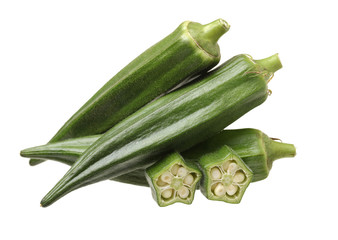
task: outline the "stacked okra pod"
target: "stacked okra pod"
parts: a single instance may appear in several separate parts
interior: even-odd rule
[[[188,21],[184,22],[171,34],[144,52],[124,68],[109,81],[70,118],[51,140],[48,144],[23,150],[21,156],[31,158],[30,164],[35,165],[49,159],[68,164],[71,168],[46,196],[41,200],[41,206],[46,207],[70,192],[84,186],[108,179],[125,183],[151,187],[153,195],[159,206],[165,206],[178,202],[189,204],[193,201],[195,190],[199,188],[208,199],[236,203],[240,202],[249,183],[267,178],[274,160],[295,155],[294,145],[279,142],[270,138],[259,130],[253,129],[222,130],[249,111],[263,103],[267,99],[268,93],[267,83],[271,80],[275,71],[282,67],[277,54],[261,60],[255,60],[249,55],[241,54],[234,57],[209,72],[220,61],[220,52],[217,41],[230,27],[222,18],[205,25]]]

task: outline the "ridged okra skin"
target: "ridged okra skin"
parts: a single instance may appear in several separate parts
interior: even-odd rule
[[[200,185],[201,192],[210,200],[223,201],[229,203],[240,203],[243,196],[252,179],[253,173],[233,149],[225,145],[219,148],[210,148],[209,151],[205,151],[198,156],[197,159],[186,159],[197,163],[202,171],[203,175]]]
[[[54,143],[48,143],[48,144],[30,148],[22,150],[19,154],[24,157],[45,160],[52,160],[56,161],[72,166],[75,162],[86,149],[97,140],[102,136],[100,135],[94,135],[90,136],[68,139]],[[145,177],[144,169],[139,169],[134,171],[127,174],[122,175],[112,179],[110,179],[119,182],[126,183],[139,186],[144,186],[149,187],[148,183]]]
[[[68,139],[53,143],[49,143],[44,145],[39,146],[25,149],[20,152],[20,156],[36,159],[46,160],[48,159],[58,161],[65,164],[72,166],[82,153],[92,144],[99,139],[101,135],[93,135],[89,136]]]
[[[198,183],[202,175],[200,171],[197,166],[192,163],[185,162],[181,155],[176,152],[174,152],[165,156],[156,163],[146,169],[145,174],[147,180],[152,191],[153,197],[159,206],[163,207],[179,202],[186,204],[191,204],[193,201],[197,183]]]
[[[249,128],[241,129],[225,130],[211,138],[182,153],[187,157],[195,157],[213,146],[217,149],[222,146],[229,146],[236,151],[236,152],[248,166],[254,170],[252,182],[263,180],[268,176],[274,160],[281,158],[294,157],[296,154],[296,150],[293,144],[284,143],[275,141],[258,129]],[[51,143],[44,145],[27,149],[21,151],[21,156],[29,158],[33,157],[54,160],[67,164],[71,166],[87,148],[97,140],[102,135],[97,135],[67,140],[56,143]],[[132,172],[110,179],[112,180],[142,186],[149,186],[145,178],[143,169],[139,169]]]
[[[225,130],[202,143],[195,146],[182,154],[186,158],[197,158],[202,154],[206,152],[213,151],[225,145],[230,146],[241,158],[245,163],[253,172],[253,177],[252,182],[262,180],[267,178],[272,167],[273,161],[282,158],[294,157],[296,154],[296,150],[294,145],[273,140],[260,130],[251,128],[246,128],[244,129]]]
[[[165,38],[148,49],[131,62],[110,80],[93,96],[67,121],[49,142],[55,142],[66,139],[103,133],[116,124],[139,109],[143,106],[191,76],[197,75],[214,67],[220,60],[220,53],[217,41],[229,29],[229,25],[221,18],[211,23],[204,25],[194,22],[188,21],[184,22],[172,33]],[[30,164],[35,165],[42,161],[31,159]]]
[[[191,84],[168,94],[150,103],[125,119],[104,134],[85,151],[65,175],[41,201],[41,205],[45,207],[51,204],[68,193],[78,188],[101,181],[119,176],[143,167],[149,166],[155,162],[159,155],[167,153],[174,149],[179,152],[185,151],[196,144],[204,141],[220,132],[227,126],[252,109],[263,103],[268,95],[267,83],[271,78],[274,71],[279,69],[280,61],[276,55],[268,58],[269,62],[272,57],[275,63],[271,68],[266,69],[264,60],[259,64],[249,56],[242,54],[232,58],[214,70],[196,80]]]

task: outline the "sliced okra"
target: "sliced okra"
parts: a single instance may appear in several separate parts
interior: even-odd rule
[[[176,152],[173,152],[162,159],[150,167],[146,169],[145,174],[150,187],[151,187],[153,197],[159,206],[167,206],[177,202],[179,202],[187,204],[191,204],[193,200],[196,187],[197,184],[201,178],[202,174],[196,165],[192,163],[185,162],[180,154]]]
[[[245,191],[252,179],[253,174],[252,172],[237,154],[237,153],[227,146],[224,146],[219,149],[201,156],[198,162],[203,173],[203,175],[200,186],[201,192],[209,199],[223,201],[230,203],[239,203],[241,200]]]

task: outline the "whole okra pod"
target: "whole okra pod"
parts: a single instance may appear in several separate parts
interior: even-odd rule
[[[131,62],[119,72],[100,89],[65,123],[50,141],[51,143],[67,139],[96,134],[101,134],[157,97],[163,94],[186,79],[206,71],[216,66],[220,59],[220,51],[217,42],[222,35],[229,30],[229,26],[223,19],[219,19],[208,24],[204,25],[195,22],[187,21],[183,22],[175,31],[148,49]],[[44,160],[36,159],[32,159],[29,164],[34,165],[41,163]]]

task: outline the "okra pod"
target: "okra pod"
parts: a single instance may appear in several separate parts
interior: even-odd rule
[[[252,109],[263,103],[268,95],[267,84],[275,71],[282,67],[277,54],[258,62],[254,60],[250,56],[242,54],[234,57],[223,64],[216,69],[201,77],[191,84],[168,94],[148,104],[113,127],[105,133],[85,151],[65,175],[41,201],[41,206],[45,207],[50,205],[65,195],[81,187],[125,174],[134,170],[152,165],[161,154],[168,153],[173,150],[180,152],[184,151],[199,143],[204,141],[220,132],[227,126]]]
[[[243,129],[225,130],[200,144],[195,146],[188,150],[180,153],[186,157],[195,158],[203,152],[210,151],[209,149],[214,145],[216,149],[224,146],[228,146],[232,148],[253,171],[253,177],[252,182],[263,180],[268,176],[274,161],[280,158],[294,157],[296,153],[295,145],[273,140],[258,129],[247,128]],[[102,135],[96,135],[66,140],[26,149],[21,151],[21,156],[29,158],[40,158],[54,160],[67,164],[71,166],[87,148],[95,142]],[[144,169],[139,169],[132,172],[110,179],[117,181],[142,186],[148,186],[144,173]]]
[[[253,172],[253,176],[252,183],[264,179],[268,176],[274,161],[281,158],[285,158],[294,157],[296,154],[296,150],[294,145],[274,140],[258,129],[248,128],[241,129],[225,130],[218,134],[210,138],[202,143],[195,146],[182,154],[183,157],[187,159],[198,159],[199,157],[207,152],[212,152],[226,145],[227,146],[231,147]]]
[[[220,60],[220,51],[217,42],[222,35],[229,30],[229,26],[223,19],[219,19],[208,24],[204,25],[195,22],[187,21],[183,22],[176,30],[165,38],[148,49],[131,62],[119,72],[89,99],[60,129],[49,142],[55,142],[71,138],[103,133],[119,122],[139,109],[157,97],[158,97],[188,78],[197,75],[210,69],[217,65]],[[31,165],[39,164],[42,160],[33,160],[29,161]]]

